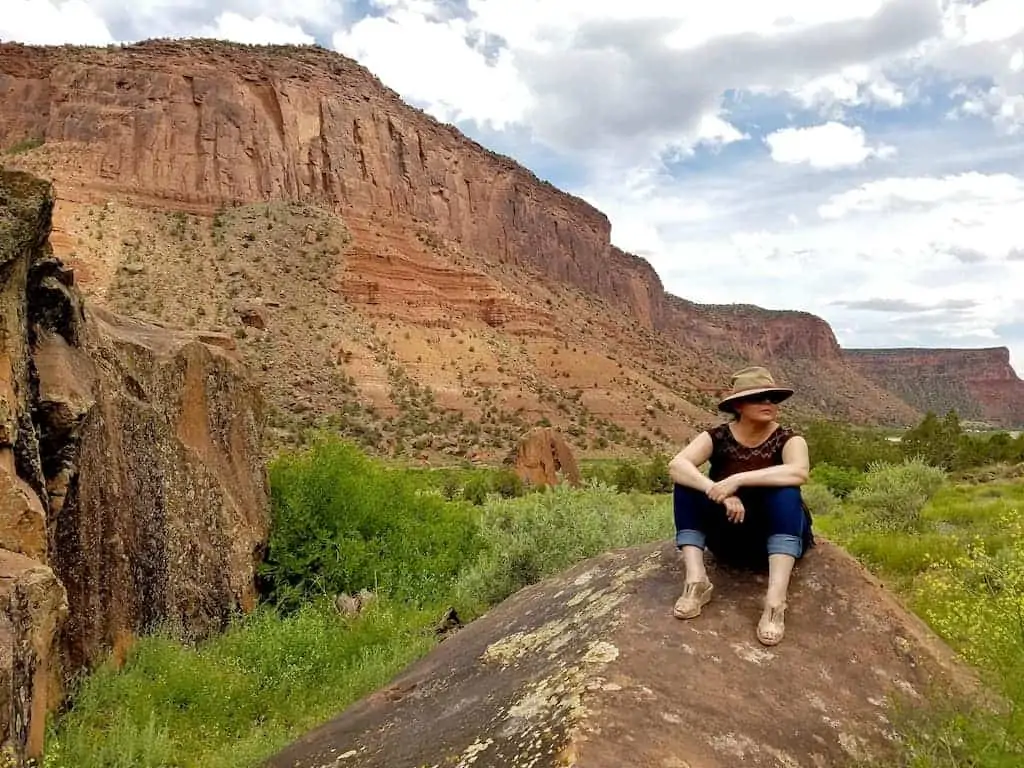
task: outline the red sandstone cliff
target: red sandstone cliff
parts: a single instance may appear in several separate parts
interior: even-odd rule
[[[1004,347],[981,349],[844,349],[845,359],[865,376],[898,395],[923,412],[932,411],[939,414],[955,409],[962,419],[980,420],[1004,427],[1024,427],[1024,380],[1020,379],[1010,363],[1009,350]]]
[[[602,213],[406,104],[363,68],[343,56],[314,48],[258,48],[202,41],[152,42],[115,49],[0,47],[0,147],[28,140],[42,144],[36,166],[49,169],[65,202],[124,200],[130,205],[211,213],[226,204],[274,200],[309,201],[340,213],[352,238],[341,280],[342,295],[366,312],[422,324],[513,319],[520,334],[584,343],[631,358],[633,398],[622,399],[622,376],[593,377],[590,361],[565,372],[575,389],[605,388],[595,411],[628,421],[651,400],[724,382],[729,369],[752,358],[772,364],[812,397],[801,402],[813,411],[863,420],[913,421],[917,412],[847,367],[826,323],[808,314],[766,313],[756,308],[702,307],[668,297],[649,263],[610,245],[610,223]],[[576,289],[606,304],[592,305],[587,327],[571,330],[582,310],[550,292]],[[78,255],[84,279],[117,268]],[[54,244],[59,253],[75,251],[65,215]],[[429,254],[416,240],[425,232],[445,245]],[[536,279],[510,284],[510,268]],[[435,371],[426,374],[432,387],[448,386]],[[543,283],[550,288],[547,300],[530,292]],[[652,379],[667,389],[658,393],[639,378]],[[538,359],[539,375],[548,375],[551,367]]]
[[[643,278],[656,280],[652,269],[609,246],[609,219],[588,204],[541,181],[519,165],[476,144],[455,130],[408,106],[362,67],[342,56],[314,48],[255,48],[207,42],[149,42],[120,49],[42,48],[0,44],[0,147],[33,137],[74,149],[66,177],[96,191],[127,193],[138,198],[211,210],[225,202],[279,199],[329,201],[348,213],[402,216],[429,224],[443,235],[499,260],[534,266],[549,277],[575,284],[629,306],[642,319],[657,322],[661,306],[652,305],[647,291],[619,278],[640,272]],[[660,283],[652,298],[660,303]]]

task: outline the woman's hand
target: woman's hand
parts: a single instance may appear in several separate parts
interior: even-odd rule
[[[715,483],[707,489],[706,494],[711,500],[717,503],[723,503],[730,497],[735,496],[740,487],[739,479],[734,475]]]
[[[727,518],[734,523],[739,523],[743,522],[745,515],[745,509],[741,501],[738,497],[733,496],[725,499],[724,504],[726,511]]]

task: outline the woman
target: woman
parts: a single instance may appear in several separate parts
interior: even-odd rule
[[[763,567],[766,557],[770,578],[757,634],[760,643],[771,646],[782,641],[788,588],[793,565],[813,544],[810,518],[799,491],[810,473],[806,440],[777,422],[778,404],[792,396],[794,390],[777,386],[766,368],[754,366],[733,374],[731,391],[719,402],[719,409],[733,415],[733,420],[701,433],[670,462],[669,473],[674,483],[674,508],[677,547],[681,552],[685,570],[685,587],[673,613],[682,620],[698,616],[714,591],[705,571],[704,550],[709,547],[718,562],[743,567]],[[711,466],[707,477],[698,468],[709,460]]]

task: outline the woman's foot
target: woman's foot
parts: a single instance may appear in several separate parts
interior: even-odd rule
[[[707,580],[686,583],[682,594],[676,602],[673,611],[676,618],[683,619],[690,619],[699,615],[703,607],[711,600],[713,585]]]
[[[773,646],[778,644],[783,638],[785,630],[784,620],[785,618],[786,602],[772,606],[766,605],[757,628],[757,638],[764,646]]]

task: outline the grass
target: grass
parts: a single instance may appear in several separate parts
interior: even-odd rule
[[[430,626],[437,619],[431,607],[414,608],[383,599],[355,618],[343,618],[328,603],[311,604],[286,617],[267,607],[237,624],[225,634],[191,649],[167,637],[150,637],[139,643],[120,672],[107,666],[90,676],[76,696],[75,706],[50,736],[44,767],[113,768],[233,768],[256,764],[300,734],[381,685],[409,663],[428,651],[435,642]]]
[[[415,472],[374,462],[350,445],[323,439],[302,452],[284,456],[271,466],[274,524],[265,576],[269,601],[253,615],[239,619],[229,631],[190,648],[162,635],[139,641],[121,671],[105,666],[83,681],[69,713],[52,725],[45,768],[182,768],[256,765],[288,742],[382,685],[436,644],[435,625],[450,606],[468,621],[521,588],[608,549],[666,538],[672,533],[670,496],[620,491],[603,484],[520,494],[500,471]],[[901,592],[907,602],[1013,705],[1008,716],[936,707],[900,713],[896,721],[906,748],[898,768],[1005,768],[1022,764],[1024,728],[1017,715],[1024,688],[1024,484],[952,485],[933,469],[914,461],[878,467],[857,479],[828,469],[807,489],[816,509],[816,529],[849,549]],[[334,608],[334,594],[370,589],[376,597],[358,616],[343,615]],[[836,485],[846,498],[830,495]]]
[[[967,661],[974,665],[985,683],[1005,698],[1009,711],[999,714],[938,703],[931,710],[900,713],[900,730],[906,746],[904,761],[894,768],[1007,768],[1024,764],[1024,610],[1024,483],[1003,482],[984,485],[946,485],[937,490],[906,529],[880,531],[871,511],[846,504],[840,513],[818,516],[817,529],[842,545],[898,590],[910,608]]]
[[[209,768],[255,766],[290,741],[385,683],[436,644],[434,626],[451,605],[466,621],[521,588],[609,548],[646,542],[672,533],[669,498],[616,492],[606,487],[562,488],[509,499],[501,495],[501,482],[479,505],[462,499],[446,501],[443,478],[387,467],[367,458],[351,445],[325,440],[304,451],[281,458],[271,466],[274,524],[265,577],[272,601],[225,633],[189,648],[168,637],[146,637],[135,646],[121,671],[105,666],[84,680],[67,715],[52,724],[44,768]],[[331,599],[336,593],[371,589],[376,594],[368,609],[354,617],[338,614]]]

